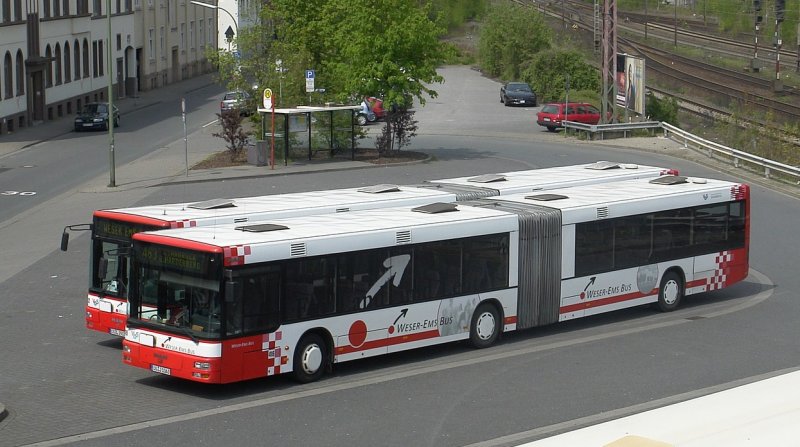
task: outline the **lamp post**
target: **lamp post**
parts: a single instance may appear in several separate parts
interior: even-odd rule
[[[111,11],[111,0],[106,0],[107,16],[107,26],[108,30],[107,43],[107,67],[108,85],[107,89],[108,95],[108,117],[107,124],[109,136],[109,153],[110,175],[109,187],[115,187],[115,157],[114,126],[115,121],[114,112],[113,90],[112,47],[112,34]]]
[[[194,0],[191,0],[190,3],[199,6],[212,9],[217,9],[222,11],[226,13],[231,19],[233,23],[235,30],[230,37],[226,30],[226,36],[229,40],[229,42],[232,41],[233,34],[237,35],[239,34],[238,25],[233,15],[227,10],[219,6]]]

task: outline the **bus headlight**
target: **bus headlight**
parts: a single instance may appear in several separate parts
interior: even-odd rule
[[[194,368],[197,369],[207,370],[211,368],[210,362],[194,362]]]
[[[123,352],[125,353],[129,353],[131,352],[131,348],[126,344],[123,344],[122,349]]]

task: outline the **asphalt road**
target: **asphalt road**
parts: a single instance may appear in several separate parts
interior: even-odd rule
[[[479,352],[459,343],[337,365],[334,374],[316,383],[299,386],[284,376],[225,386],[205,386],[156,375],[121,364],[120,340],[84,329],[83,310],[86,294],[87,236],[74,238],[69,253],[58,253],[55,235],[43,235],[31,242],[54,250],[19,267],[19,272],[0,284],[0,353],[0,399],[11,413],[0,425],[0,446],[37,445],[326,445],[452,446],[475,445],[512,445],[648,408],[652,401],[662,405],[679,395],[700,393],[739,380],[800,366],[798,278],[796,271],[797,240],[792,223],[800,221],[800,207],[796,199],[754,184],[752,191],[751,275],[745,282],[724,290],[692,297],[676,312],[662,314],[644,307],[508,334],[496,346]],[[732,179],[730,175],[686,159],[645,151],[571,142],[532,123],[533,109],[503,107],[499,102],[499,84],[466,69],[445,69],[446,84],[436,87],[441,96],[418,110],[419,132],[411,148],[432,153],[434,161],[416,165],[166,186],[101,199],[120,206],[344,187],[387,182],[412,183],[425,179],[606,160],[676,167],[688,175]],[[39,211],[32,218],[59,221],[68,211],[55,207],[51,212]],[[68,207],[73,196],[56,197]]]
[[[2,190],[26,192],[30,194],[21,200],[5,196],[0,209],[0,223],[42,204],[103,174],[109,177],[110,166],[108,133],[104,131],[72,132],[73,122],[67,118],[47,125],[63,126],[65,133],[61,135],[5,157],[2,164],[7,167],[2,174]],[[179,98],[170,97],[168,101],[151,102],[145,106],[124,114],[120,118],[120,126],[115,129],[115,165],[120,166],[142,157],[165,146],[169,143],[182,138],[184,133]],[[193,132],[214,118],[214,113],[218,111],[222,89],[218,86],[206,84],[201,88],[185,93],[187,132]]]

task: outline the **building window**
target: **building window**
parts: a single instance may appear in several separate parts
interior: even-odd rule
[[[165,29],[163,25],[161,28],[160,26],[160,37],[159,35],[160,41],[160,51],[161,57],[162,59],[166,59],[165,48]]]
[[[70,14],[70,9],[69,0],[62,0],[62,7],[63,15],[65,16],[69,16]]]
[[[94,16],[98,16],[102,15],[102,1],[100,0],[94,0],[93,5],[93,14]]]
[[[181,23],[180,26],[180,49],[183,50],[186,48],[185,39],[185,23]]]
[[[24,75],[24,66],[23,55],[20,49],[17,51],[16,62],[17,92],[17,96],[23,95],[25,90],[24,87],[25,82]]]
[[[9,0],[2,0],[2,22],[10,22],[11,20],[11,1]]]
[[[118,15],[121,11],[121,0],[116,0],[115,4],[116,8],[116,12]]]
[[[61,15],[60,4],[59,0],[53,0],[53,16],[56,17],[60,17]]]
[[[64,50],[64,82],[67,83],[71,82],[71,75],[72,71],[70,62],[70,52],[69,43],[65,41]]]
[[[83,77],[87,79],[90,75],[89,70],[89,50],[88,39],[84,38],[83,43]]]
[[[105,57],[104,48],[104,44],[103,40],[99,40],[98,43],[98,53],[99,55],[98,60],[99,62],[99,66],[98,70],[99,76],[103,76],[104,74],[104,61]]]
[[[121,34],[116,34],[116,47],[117,51],[121,51],[122,47],[120,46],[122,45],[121,40]]]
[[[45,72],[45,81],[46,87],[52,87],[53,84],[52,79],[52,51],[50,45],[48,44],[45,51],[45,56],[47,60],[47,68]]]
[[[76,39],[74,42],[74,46],[73,50],[74,54],[73,58],[74,60],[74,79],[77,80],[81,79],[80,50],[79,41]]]
[[[55,53],[54,57],[55,65],[55,85],[62,85],[62,56],[60,44],[56,42],[55,49]]]
[[[92,42],[93,54],[93,77],[96,78],[98,77],[98,44],[97,40]]]
[[[4,95],[5,99],[13,98],[13,70],[11,53],[7,51],[4,58]]]
[[[201,19],[202,20],[198,20],[198,27],[200,46],[201,48],[204,47],[205,41],[205,36],[203,24],[205,22]]]
[[[207,31],[208,29],[207,36],[208,38],[207,43],[209,44],[213,44],[213,36],[214,34],[212,30],[214,29],[213,24],[213,20],[214,19],[210,18],[209,17],[208,22]]]
[[[21,21],[22,19],[22,4],[21,0],[14,0],[14,20],[17,21]]]
[[[194,49],[195,47],[195,37],[194,32],[195,22],[191,20],[189,27],[189,38],[190,48]]]
[[[148,32],[148,56],[150,60],[154,60],[155,58],[154,43],[154,36],[155,32],[154,28],[150,28]]]
[[[49,18],[50,16],[50,1],[48,0],[44,0],[43,3],[43,17],[45,18]],[[96,0],[98,1],[100,0]]]

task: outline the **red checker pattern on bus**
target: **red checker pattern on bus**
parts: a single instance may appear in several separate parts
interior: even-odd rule
[[[242,245],[238,246],[227,247],[223,248],[224,262],[224,266],[230,266],[241,265],[245,264],[245,256],[250,255],[251,253],[251,247],[248,245]]]
[[[197,222],[193,220],[184,220],[180,221],[175,221],[170,223],[170,227],[173,228],[182,228],[195,227],[197,226]]]
[[[730,266],[733,259],[733,254],[728,251],[724,251],[716,255],[715,260],[717,267],[714,272],[713,276],[709,278],[706,286],[706,290],[709,291],[721,289],[726,286],[727,279],[727,275],[730,270]]]
[[[263,335],[262,348],[263,350],[267,351],[267,376],[271,376],[280,374],[282,365],[288,364],[288,356],[282,355],[282,348],[278,345],[282,338],[282,331],[276,331],[276,332]]]
[[[747,193],[747,185],[736,185],[731,187],[731,195],[733,200],[745,200]]]

